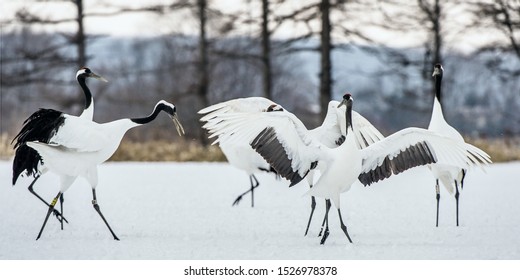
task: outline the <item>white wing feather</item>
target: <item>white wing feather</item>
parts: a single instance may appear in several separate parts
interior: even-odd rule
[[[50,139],[49,144],[56,145],[79,152],[95,152],[103,149],[109,141],[107,134],[103,132],[100,125],[90,120],[75,116],[65,115],[65,120],[63,125],[59,128],[59,132],[52,138]]]
[[[465,169],[469,167],[476,166],[482,167],[482,164],[486,165],[491,162],[489,155],[483,151],[472,145],[466,143],[462,143],[430,131],[418,128],[407,128],[393,134],[382,140],[366,148],[361,151],[363,160],[362,172],[367,172],[374,169],[382,164],[386,156],[392,159],[407,148],[421,142],[426,142],[437,162],[435,163],[452,165]]]
[[[217,137],[216,143],[223,141],[230,143],[234,142],[241,143],[245,142],[251,144],[254,139],[266,128],[273,128],[276,133],[276,137],[283,147],[288,157],[291,161],[292,170],[297,170],[302,177],[309,170],[312,163],[321,159],[322,156],[321,149],[326,148],[321,143],[311,136],[301,121],[292,114],[286,111],[280,112],[231,113],[219,116],[219,122],[212,125],[210,129],[212,134],[211,137]]]
[[[262,112],[266,110],[269,106],[274,104],[278,106],[278,104],[266,98],[260,97],[249,97],[247,98],[240,98],[227,101],[212,105],[202,109],[197,113],[202,114],[206,114],[200,120],[204,122],[208,121],[223,114],[228,113]]]
[[[321,126],[309,131],[312,135],[329,148],[333,148],[338,146],[336,141],[341,137],[346,135],[346,125],[345,116],[346,110],[344,106],[338,108],[339,102],[334,100],[329,102],[327,114]],[[366,147],[384,138],[384,137],[369,121],[356,111],[352,111],[352,118],[355,138],[358,148],[361,149]]]

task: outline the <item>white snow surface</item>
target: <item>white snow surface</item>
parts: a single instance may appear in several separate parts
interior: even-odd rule
[[[249,188],[249,179],[245,173],[225,163],[190,163],[110,162],[99,166],[98,202],[102,211],[121,241],[114,240],[91,204],[92,192],[85,179],[78,179],[65,194],[64,215],[70,221],[62,232],[56,218],[52,215],[40,240],[35,240],[48,208],[26,189],[32,178],[20,178],[16,186],[11,186],[11,161],[0,161],[0,259],[59,259],[151,259],[184,260],[315,259],[520,259],[520,187],[516,179],[520,170],[520,162],[490,165],[485,172],[476,169],[469,172],[460,199],[460,227],[455,227],[455,199],[442,188],[439,228],[435,227],[435,196],[433,175],[426,167],[420,167],[365,188],[357,182],[349,192],[342,194],[342,214],[354,243],[350,245],[339,227],[337,211],[332,207],[330,217],[330,235],[325,245],[320,245],[318,235],[324,211],[324,202],[319,199],[309,236],[304,236],[311,199],[303,194],[308,190],[305,180],[290,189],[286,180],[278,180],[268,173],[257,173],[261,185],[255,193],[255,207],[251,209],[250,196],[246,196],[238,206],[231,207],[235,197]],[[49,203],[58,191],[58,177],[48,172],[37,183],[35,188]]]

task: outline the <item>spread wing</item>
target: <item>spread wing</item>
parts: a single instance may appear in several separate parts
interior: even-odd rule
[[[269,106],[278,104],[266,98],[260,97],[249,97],[247,98],[242,98],[234,99],[216,104],[212,105],[200,110],[198,113],[206,115],[201,118],[201,121],[206,122],[211,120],[219,116],[227,113],[231,113],[262,112],[266,111]]]
[[[249,143],[253,149],[257,152],[283,177],[291,181],[291,186],[302,180],[312,168],[316,167],[317,162],[321,160],[326,160],[323,149],[328,149],[311,135],[301,121],[292,114],[286,111],[275,111],[274,112],[230,113],[221,115],[218,122],[212,124],[209,129],[212,134],[210,137],[217,137],[216,143],[223,141],[227,143]]]
[[[358,178],[362,184],[369,185],[380,180],[387,178],[394,174],[398,174],[413,167],[423,165],[437,163],[452,165],[465,169],[472,166],[482,166],[491,162],[490,157],[483,151],[472,145],[466,143],[462,143],[427,130],[418,128],[408,128],[397,132],[378,142],[362,150],[362,171]]]

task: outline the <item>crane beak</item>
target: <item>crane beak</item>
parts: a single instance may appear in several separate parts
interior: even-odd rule
[[[176,129],[180,137],[181,136],[185,134],[185,133],[184,129],[178,118],[176,114],[175,114],[171,116],[172,120],[176,127]]]
[[[434,70],[432,76],[433,77],[440,74],[440,72],[439,68],[434,68]]]
[[[94,73],[91,73],[89,77],[95,78],[104,82],[108,82],[108,80],[107,80],[103,77]]]
[[[339,108],[344,105],[346,106],[347,104],[345,99],[343,99],[339,105],[336,107]]]

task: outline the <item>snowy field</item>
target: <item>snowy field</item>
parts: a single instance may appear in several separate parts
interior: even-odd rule
[[[52,215],[40,240],[34,241],[48,209],[26,190],[31,178],[22,178],[15,187],[11,187],[11,161],[0,161],[0,260],[47,259],[165,259],[169,260],[214,259],[362,259],[520,259],[520,186],[516,180],[520,170],[520,162],[490,165],[486,173],[473,169],[466,178],[466,185],[461,194],[461,227],[455,227],[455,200],[445,190],[441,190],[440,226],[435,228],[435,197],[433,177],[426,168],[421,167],[365,188],[357,182],[349,192],[342,194],[342,209],[344,218],[354,243],[349,245],[339,227],[337,212],[333,209],[330,217],[331,233],[325,245],[320,245],[318,235],[325,203],[319,200],[309,235],[303,236],[310,208],[310,198],[303,195],[308,187],[304,181],[289,190],[286,180],[277,180],[270,174],[257,174],[261,185],[255,193],[255,208],[250,208],[250,196],[245,197],[238,207],[231,206],[235,196],[249,188],[248,175],[224,163],[106,163],[99,168],[98,201],[104,214],[121,241],[114,241],[91,204],[91,189],[83,179],[78,179],[65,194],[65,217],[70,221],[61,232],[58,221]],[[58,177],[49,173],[40,179],[35,188],[49,202],[57,193]]]

